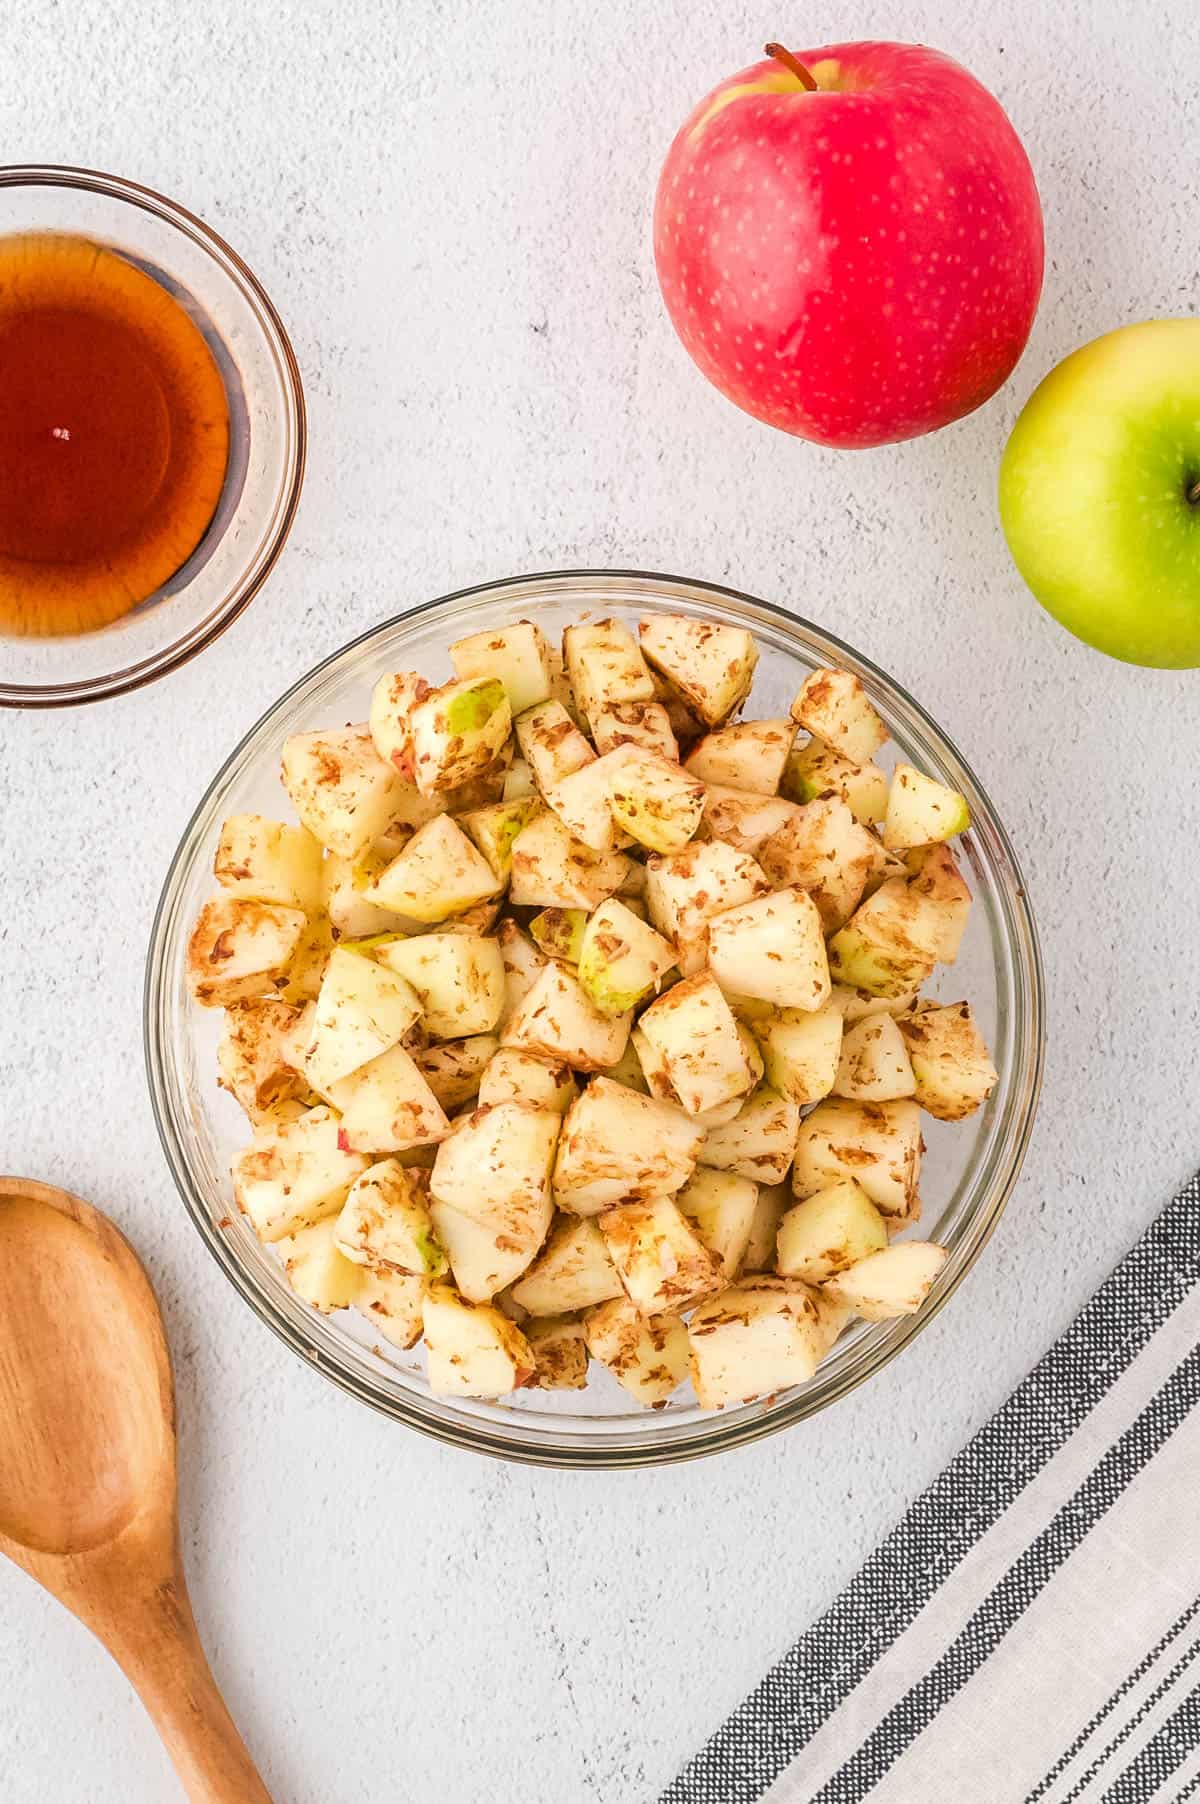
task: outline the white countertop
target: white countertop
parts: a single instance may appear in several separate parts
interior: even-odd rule
[[[308,388],[313,455],[294,537],[265,594],[204,658],[138,696],[81,711],[0,718],[4,855],[0,876],[0,1166],[67,1185],[112,1211],[146,1258],[163,1300],[179,1376],[186,1559],[214,1665],[280,1804],[452,1804],[482,1796],[540,1804],[644,1804],[833,1594],[894,1519],[1001,1400],[1200,1157],[1197,859],[1200,686],[1195,675],[1130,670],[1084,650],[1041,616],[1009,566],[992,502],[997,456],[1016,407],[1059,355],[1115,323],[1197,308],[1194,148],[1200,19],[1192,0],[1164,0],[1152,23],[1121,1],[929,0],[792,14],[811,43],[850,34],[919,37],[955,54],[998,92],[1025,138],[1043,190],[1049,253],[1043,306],[1027,356],[1005,394],[965,424],[905,447],[850,455],[821,452],[745,419],[702,381],[670,334],[648,253],[650,204],[660,156],[690,105],[789,21],[718,0],[333,5],[10,0],[1,19],[3,155],[109,167],[169,192],[206,217],[254,263],[291,329]],[[299,1363],[238,1301],[189,1226],[159,1153],[141,1071],[141,961],[161,877],[194,801],[240,734],[298,673],[381,617],[456,586],[529,568],[608,563],[699,574],[785,602],[847,637],[908,685],[968,753],[1016,840],[1040,921],[1049,978],[1050,1048],[1042,1114],[1024,1177],[981,1267],[904,1358],[827,1417],[740,1454],[658,1473],[587,1476],[506,1467],[442,1449],[355,1406]],[[6,1804],[138,1804],[175,1796],[164,1758],[126,1684],[75,1624],[13,1570],[0,1571],[0,1746]]]

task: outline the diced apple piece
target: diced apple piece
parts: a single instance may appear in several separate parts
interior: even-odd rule
[[[781,794],[798,803],[809,803],[828,791],[840,795],[861,825],[871,826],[883,820],[887,809],[888,780],[882,769],[872,762],[856,764],[816,739],[810,739],[807,743],[794,749],[788,761],[781,784]]]
[[[329,1108],[321,1106],[290,1120],[277,1117],[258,1125],[252,1143],[233,1159],[233,1184],[236,1203],[249,1218],[259,1238],[271,1243],[340,1211],[352,1184],[369,1162],[359,1154],[342,1148],[337,1117]]]
[[[842,798],[827,794],[798,809],[780,829],[762,844],[757,855],[763,870],[774,884],[797,886],[811,895],[820,915],[824,933],[833,933],[845,923],[861,900],[880,853],[878,842],[855,818]]]
[[[681,616],[659,615],[643,619],[638,627],[642,654],[667,680],[709,729],[720,725],[732,715],[750,691],[759,654],[752,636],[746,629]]]
[[[909,764],[901,763],[896,766],[889,791],[882,841],[888,850],[901,851],[942,842],[970,827],[969,806],[961,793],[928,777]]]
[[[940,925],[936,953],[939,962],[951,964],[956,961],[968,920],[972,901],[971,891],[963,877],[953,850],[949,846],[940,844],[910,851],[907,862],[912,874],[909,885],[913,893],[923,896],[937,908]]]
[[[597,751],[602,755],[625,745],[632,745],[673,762],[679,762],[679,748],[667,708],[659,701],[615,703],[599,709],[591,723]]]
[[[424,1182],[392,1158],[375,1163],[357,1178],[335,1223],[337,1243],[342,1255],[353,1263],[429,1277],[443,1276],[447,1268],[446,1256],[434,1233]]]
[[[402,1039],[422,1014],[418,995],[403,977],[386,970],[370,958],[337,946],[330,956],[316,1005],[312,1041],[305,1068],[309,1083],[324,1094],[338,1081]]]
[[[487,771],[502,753],[512,728],[512,716],[504,684],[496,677],[458,679],[433,690],[409,710],[414,780],[422,795],[428,796],[456,789]]]
[[[588,916],[584,909],[545,908],[529,922],[529,931],[535,942],[548,957],[575,965],[579,963]]]
[[[837,1074],[843,1036],[843,1017],[832,1001],[815,1012],[783,1008],[754,1023],[754,1031],[762,1049],[766,1079],[773,1088],[802,1107],[817,1102],[832,1091]]]
[[[612,1081],[641,1094],[650,1094],[650,1089],[634,1041],[634,1035],[631,1031],[630,1039],[620,1060],[613,1065],[607,1068],[605,1075]],[[666,1100],[675,1100],[672,1096]]]
[[[391,765],[415,791],[411,721],[412,708],[432,692],[432,685],[417,672],[405,671],[385,675],[377,681],[372,694],[368,722],[374,745],[379,757]],[[422,822],[416,821],[408,824],[415,826]]]
[[[801,1123],[796,1143],[793,1188],[798,1199],[807,1198],[841,1178],[854,1178],[884,1214],[904,1214],[918,1186],[922,1146],[919,1107],[910,1099],[871,1104],[832,1098],[822,1102]]]
[[[530,798],[537,799],[537,790],[530,767],[523,757],[514,757],[513,762],[505,774],[501,799],[505,802],[510,802]]]
[[[679,1210],[690,1222],[698,1238],[718,1262],[723,1280],[732,1281],[740,1270],[748,1245],[757,1205],[758,1185],[732,1172],[699,1167],[685,1186],[676,1193],[674,1200]]]
[[[505,1000],[502,1023],[509,1020],[550,961],[512,919],[506,919],[501,923],[497,933],[505,975]]]
[[[752,1400],[810,1380],[825,1349],[816,1300],[807,1287],[798,1281],[775,1278],[750,1278],[700,1303],[689,1322],[690,1375],[701,1408],[711,1409]]]
[[[584,1324],[581,1320],[569,1317],[555,1316],[530,1322],[524,1330],[536,1362],[536,1373],[531,1382],[536,1388],[551,1390],[578,1390],[586,1387],[589,1358]]]
[[[478,1303],[490,1301],[525,1272],[537,1254],[545,1232],[543,1216],[531,1219],[527,1227],[517,1234],[498,1226],[494,1220],[482,1222],[453,1207],[435,1200],[430,1205],[431,1218],[440,1243],[445,1247],[456,1287],[467,1300]]]
[[[329,920],[323,914],[307,919],[296,949],[278,983],[278,990],[284,1000],[297,1005],[316,1000],[333,945]]]
[[[396,1044],[375,1059],[339,1080],[330,1090],[330,1099],[342,1115],[339,1142],[357,1152],[376,1154],[398,1152],[442,1140],[450,1128],[443,1109],[408,1050]]]
[[[551,1060],[564,1062],[579,1071],[603,1071],[620,1058],[628,1041],[631,1015],[607,1016],[596,1009],[574,976],[563,967],[553,963],[546,966],[506,1024],[502,1034],[502,1045],[521,1048]]]
[[[254,1000],[272,993],[299,946],[307,925],[305,914],[297,910],[224,893],[210,899],[202,909],[190,936],[186,957],[187,982],[193,998],[204,1007],[219,1007]]]
[[[522,830],[539,813],[541,804],[536,796],[527,795],[516,799],[505,799],[482,808],[465,811],[458,818],[458,823],[482,853],[499,883],[506,884],[511,872],[513,844]]]
[[[458,678],[497,678],[503,684],[514,716],[547,700],[552,692],[553,667],[548,643],[539,627],[528,621],[520,621],[503,628],[475,633],[450,644],[450,655]]]
[[[509,899],[516,906],[581,908],[589,911],[620,888],[629,870],[629,860],[620,853],[598,854],[573,837],[553,812],[547,811],[533,819],[514,840]]]
[[[848,1306],[836,1300],[823,1289],[814,1291],[823,1350],[822,1359],[835,1346],[843,1331],[853,1318],[855,1312]]]
[[[688,775],[679,765],[634,746],[622,746],[599,760],[605,771],[612,817],[616,824],[642,846],[661,854],[681,851],[695,835],[704,809],[704,785]]]
[[[568,1109],[562,1128],[553,1180],[555,1199],[560,1208],[581,1215],[592,1215],[623,1201],[652,1198],[677,1191],[692,1173],[703,1133],[675,1106],[642,1095],[606,1077],[595,1077]]]
[[[709,967],[720,984],[734,992],[790,1008],[813,1011],[824,1007],[830,996],[830,977],[819,913],[809,894],[791,887],[714,916],[709,922]]]
[[[795,729],[789,720],[765,719],[736,723],[708,734],[689,752],[685,767],[690,774],[705,783],[752,794],[759,797],[770,796],[777,792],[795,735]]]
[[[834,668],[815,670],[805,681],[792,704],[791,717],[794,722],[850,762],[860,765],[868,762],[889,737],[887,728],[870,701],[859,678],[850,672]]]
[[[703,972],[672,987],[647,1009],[639,1021],[640,1033],[661,1058],[672,1088],[685,1112],[695,1116],[748,1092],[756,1076],[739,1032],[739,1026],[712,973]]]
[[[461,913],[492,897],[499,886],[496,875],[484,857],[449,816],[439,815],[419,829],[397,857],[378,874],[366,891],[368,899],[420,923],[435,924]]]
[[[834,984],[829,1005],[838,1009],[847,1028],[872,1015],[883,1013],[896,1016],[910,1012],[917,1000],[917,990],[908,991],[896,997],[882,997],[865,990]]]
[[[322,905],[328,917],[330,927],[341,941],[359,941],[387,933],[403,932],[416,925],[392,910],[383,908],[368,898],[366,892],[380,871],[391,861],[370,850],[352,861],[330,853],[324,865]]]
[[[291,1288],[308,1305],[324,1315],[356,1302],[362,1281],[361,1267],[344,1257],[337,1241],[338,1218],[329,1217],[302,1228],[276,1242],[276,1249],[280,1256]]]
[[[560,701],[549,700],[523,712],[516,718],[514,726],[522,757],[528,764],[538,791],[544,795],[557,784],[595,760],[596,753]]]
[[[633,1008],[656,991],[662,978],[675,964],[675,947],[618,900],[611,897],[596,909],[583,927],[578,955],[578,975],[581,986],[597,1008],[606,1015],[619,1015]]]
[[[352,1305],[391,1343],[406,1351],[420,1340],[423,1327],[423,1303],[426,1281],[411,1275],[359,1267],[359,1288]]]
[[[781,1183],[791,1167],[799,1122],[799,1107],[791,1100],[764,1083],[755,1090],[731,1122],[707,1130],[700,1156],[703,1165],[733,1172],[763,1184]]]
[[[830,972],[839,983],[885,996],[899,996],[919,987],[932,973],[943,929],[939,908],[926,896],[915,893],[905,881],[892,878],[864,902],[846,924],[828,943]]]
[[[653,700],[654,690],[651,676],[633,635],[623,622],[611,618],[569,626],[563,632],[563,652],[566,669],[576,701],[586,723],[592,726],[601,710],[613,704],[647,702]]]
[[[555,1111],[524,1102],[508,1102],[483,1106],[455,1123],[449,1136],[439,1145],[431,1180],[433,1198],[513,1239],[541,1244],[551,1222],[550,1177],[562,1117]]]
[[[752,858],[719,841],[692,844],[678,854],[650,857],[646,864],[646,900],[651,921],[658,931],[674,942],[682,975],[691,977],[704,968],[707,955],[707,922],[713,915],[770,892],[770,883]]]
[[[355,725],[344,729],[291,736],[285,743],[282,756],[282,781],[304,827],[327,849],[352,860],[391,825],[397,813],[405,787],[398,771],[378,755],[368,725]]]
[[[825,1287],[825,1294],[868,1321],[878,1322],[916,1313],[924,1302],[948,1256],[945,1249],[932,1243],[909,1241],[894,1245],[870,1255],[830,1280]]]
[[[579,1093],[571,1068],[564,1061],[551,1061],[516,1048],[499,1048],[489,1063],[479,1086],[479,1106],[509,1101],[523,1101],[564,1114]]]
[[[242,814],[229,817],[223,823],[213,866],[215,878],[228,893],[313,913],[321,901],[322,847],[305,829],[251,814]]]
[[[427,1352],[429,1385],[434,1394],[462,1397],[491,1398],[502,1396],[526,1383],[536,1370],[536,1360],[522,1332],[492,1305],[468,1303],[449,1286],[435,1285],[428,1287],[423,1304],[423,1325]]]
[[[593,1358],[607,1367],[619,1383],[646,1407],[659,1407],[686,1378],[688,1358],[688,1334],[678,1315],[645,1316],[623,1295],[589,1310],[584,1319],[588,1350]]]
[[[651,666],[655,700],[665,709],[673,732],[680,747],[687,748],[703,736],[705,725],[684,700],[682,696],[662,674]]]
[[[573,838],[596,853],[610,854],[630,840],[617,825],[611,803],[608,771],[601,759],[595,759],[551,786],[545,792],[545,802]]]
[[[949,1121],[964,1119],[980,1107],[995,1087],[999,1077],[967,1001],[944,1006],[924,1007],[898,1021],[897,1026],[907,1046],[913,1072],[917,1102],[936,1118]]]
[[[862,1188],[851,1179],[840,1179],[790,1208],[780,1221],[777,1244],[777,1268],[780,1274],[818,1284],[887,1246],[889,1238],[883,1217]]]
[[[274,997],[255,1002],[235,1005],[228,1010],[224,1034],[218,1050],[219,1084],[233,1096],[251,1119],[280,1102],[304,1097],[308,1088],[296,1050],[295,1033],[303,1011]]]
[[[600,1228],[628,1297],[647,1316],[684,1311],[720,1285],[721,1268],[670,1197],[659,1197],[646,1202],[629,1203],[607,1210],[599,1219]]]
[[[758,1184],[756,1203],[741,1269],[747,1274],[774,1271],[777,1254],[777,1235],[780,1222],[793,1201],[790,1183]]]
[[[434,932],[380,946],[377,956],[382,964],[408,982],[419,999],[424,1026],[432,1039],[458,1039],[491,1031],[500,1021],[505,999],[505,976],[502,956],[497,940],[471,935]]]
[[[762,795],[711,784],[707,789],[701,831],[703,835],[722,842],[752,857],[792,819],[797,808],[795,802],[776,795]]]
[[[838,1096],[866,1102],[888,1101],[914,1095],[916,1086],[905,1039],[895,1019],[890,1014],[882,1013],[865,1019],[846,1029],[833,1093]]]
[[[416,1065],[443,1109],[449,1111],[458,1109],[478,1094],[483,1075],[498,1051],[499,1043],[493,1034],[476,1034],[417,1051],[413,1055]]]
[[[554,1224],[540,1254],[512,1289],[512,1298],[533,1317],[552,1316],[593,1306],[624,1294],[603,1236],[594,1219],[561,1215]]]

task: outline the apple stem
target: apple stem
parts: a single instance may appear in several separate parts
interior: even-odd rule
[[[795,55],[779,43],[772,42],[765,45],[765,54],[777,60],[795,76],[805,90],[812,92],[818,91],[818,84],[809,71],[798,59]]]
[[[1197,478],[1185,492],[1188,503],[1195,507],[1200,506],[1200,478]]]

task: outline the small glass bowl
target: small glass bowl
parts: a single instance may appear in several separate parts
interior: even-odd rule
[[[288,336],[272,304],[248,266],[219,236],[184,208],[147,188],[101,172],[58,166],[0,166],[0,236],[40,232],[84,237],[109,246],[156,277],[188,310],[206,337],[224,376],[230,407],[229,464],[225,487],[212,523],[191,557],[159,590],[118,620],[93,632],[59,637],[0,636],[0,707],[68,706],[116,695],[153,680],[198,653],[229,625],[256,594],[279,556],[295,515],[305,467],[307,420],[300,374]]]
[[[634,572],[584,571],[525,576],[452,594],[379,625],[322,663],[286,693],[245,737],[209,787],[180,843],[162,893],[149,949],[145,994],[145,1033],[149,1082],[159,1132],[176,1183],[196,1227],[230,1280],[266,1323],[309,1363],[364,1403],[444,1441],[485,1453],[542,1465],[624,1467],[676,1461],[751,1442],[822,1409],[882,1368],[933,1318],[980,1255],[1017,1177],[1034,1117],[1041,1078],[1043,990],[1035,927],[1012,849],[983,791],[960,755],[915,702],[880,670],[831,635],[767,602],[703,583]],[[584,1392],[525,1391],[500,1404],[435,1397],[426,1383],[420,1346],[405,1354],[378,1342],[368,1322],[348,1310],[324,1319],[300,1302],[232,1202],[229,1159],[249,1136],[241,1111],[216,1085],[215,1053],[221,1017],[192,1005],[184,980],[185,947],[193,920],[214,886],[210,869],[221,822],[233,812],[289,813],[278,778],[281,743],[291,734],[364,718],[372,686],[383,673],[412,667],[436,681],[452,675],[447,646],[460,636],[532,617],[551,638],[587,612],[627,619],[664,611],[744,625],[755,634],[760,653],[751,714],[782,714],[810,670],[834,663],[857,673],[894,736],[881,761],[899,756],[966,793],[973,827],[957,844],[977,897],[960,960],[928,993],[972,1001],[998,1067],[999,1083],[985,1107],[963,1124],[927,1121],[921,1236],[944,1243],[951,1255],[921,1313],[880,1325],[851,1324],[810,1383],[753,1403],[702,1414],[687,1387],[657,1411],[643,1410],[596,1364]]]

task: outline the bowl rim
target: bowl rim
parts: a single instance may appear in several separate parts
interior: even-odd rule
[[[159,1141],[186,1211],[220,1269],[256,1314],[291,1351],[349,1395],[382,1414],[444,1444],[521,1464],[550,1468],[616,1470],[677,1463],[753,1444],[833,1405],[883,1369],[933,1320],[975,1265],[998,1224],[1021,1172],[1037,1114],[1045,1060],[1045,980],[1038,933],[1021,867],[990,798],[953,741],[897,680],[837,635],[774,602],[722,584],[655,571],[613,567],[571,567],[487,580],[423,601],[369,627],[313,665],[261,713],[221,765],[188,820],[172,858],[155,910],[148,947],[143,994],[143,1041],[147,1080]],[[911,710],[925,730],[961,765],[975,788],[1012,879],[1010,897],[1020,930],[1019,945],[1010,937],[1009,950],[1027,989],[1020,1001],[1027,1014],[1023,1062],[1014,1067],[1014,1079],[1024,1080],[1020,1107],[999,1168],[988,1178],[972,1207],[973,1240],[957,1271],[948,1269],[919,1313],[878,1325],[866,1340],[864,1354],[828,1396],[815,1398],[807,1385],[779,1404],[724,1419],[720,1413],[703,1418],[704,1427],[665,1443],[616,1441],[601,1447],[512,1438],[482,1421],[465,1425],[383,1393],[352,1369],[332,1363],[315,1344],[306,1344],[243,1264],[204,1204],[166,1101],[158,1006],[165,979],[163,942],[175,890],[190,861],[193,836],[212,799],[267,722],[332,667],[383,634],[433,612],[496,591],[578,582],[644,582],[682,588],[756,609],[845,656]]]
[[[181,203],[142,183],[85,166],[37,163],[0,165],[0,189],[58,187],[104,195],[151,214],[192,240],[240,286],[276,361],[285,395],[286,471],[273,527],[249,568],[240,576],[225,599],[198,627],[133,665],[106,674],[63,683],[25,684],[0,681],[0,708],[31,709],[76,706],[129,693],[170,673],[201,653],[241,615],[268,579],[291,533],[304,481],[308,451],[307,409],[301,371],[286,327],[266,290],[245,259],[216,230]]]

